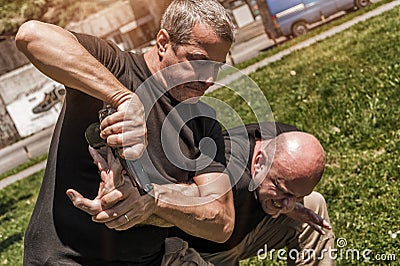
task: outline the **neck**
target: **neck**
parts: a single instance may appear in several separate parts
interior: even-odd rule
[[[160,61],[158,54],[157,46],[153,46],[149,51],[144,54],[144,59],[151,73],[154,74],[161,70],[159,67],[159,59]]]

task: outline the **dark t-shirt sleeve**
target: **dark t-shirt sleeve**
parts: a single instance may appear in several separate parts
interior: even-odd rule
[[[207,148],[214,147],[211,143],[207,141],[199,146],[202,153],[206,155],[207,157],[212,158],[212,162],[206,167],[196,171],[195,175],[197,175],[215,172],[219,173],[224,172],[226,164],[225,154],[224,152],[225,148],[224,141],[221,128],[218,122],[212,118],[208,117],[203,120],[207,125],[208,131],[203,137],[209,138],[215,145],[216,151],[214,156],[211,148],[211,152]]]
[[[244,179],[244,176],[248,176],[249,174],[248,163],[248,159],[250,155],[250,145],[248,139],[233,138],[225,139],[225,153],[227,164],[227,171],[229,175],[232,186],[235,186],[239,180]],[[249,182],[247,179],[244,183]],[[248,172],[248,173],[244,175],[245,172]]]
[[[117,77],[117,78],[123,74],[121,66],[123,66],[125,58],[122,54],[126,52],[120,50],[118,46],[112,42],[108,41],[85,34],[72,32],[83,47],[100,62]]]

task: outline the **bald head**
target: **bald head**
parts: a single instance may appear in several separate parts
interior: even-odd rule
[[[296,131],[281,134],[275,138],[275,142],[276,148],[271,167],[278,171],[283,178],[290,182],[291,186],[299,192],[304,195],[311,193],[313,189],[320,180],[324,171],[325,161],[325,157],[323,148],[317,139],[310,134]],[[271,143],[266,148],[270,151],[270,147]]]

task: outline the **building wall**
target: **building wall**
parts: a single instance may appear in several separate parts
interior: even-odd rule
[[[47,77],[39,71],[32,65],[32,64],[28,64],[0,76],[0,131],[1,135],[0,140],[0,147],[4,146],[30,134],[38,131],[50,126],[57,119],[59,108],[37,115],[32,114],[32,106],[42,101],[47,91],[48,84],[52,83],[52,80]],[[21,122],[20,116],[27,120],[25,122]],[[25,129],[26,127],[30,127],[30,132]],[[28,124],[32,122],[33,126]]]
[[[156,37],[159,27],[162,14],[165,9],[172,0],[126,0],[128,1],[118,2],[106,9],[96,14],[91,15],[86,19],[80,22],[68,24],[67,29],[92,35],[102,38],[114,41],[121,49],[129,50],[143,46],[147,44]]]
[[[2,75],[17,68],[26,64],[30,62],[27,59],[22,53],[18,51],[16,47],[14,38],[8,37],[4,37],[1,39],[0,37],[0,75]]]
[[[4,104],[0,98],[0,149],[18,140],[20,137],[14,124],[14,123],[9,115],[6,110],[6,108]]]
[[[10,85],[6,80],[9,75],[15,70],[29,63],[28,59],[20,52],[18,50],[16,47],[14,38],[10,37],[3,37],[0,41],[0,89],[0,111],[0,149],[18,140],[20,137],[12,119],[6,109],[6,103],[1,92],[2,90],[9,95],[12,94],[14,86]],[[17,76],[13,78],[16,82],[21,81],[21,77]]]
[[[158,31],[162,14],[172,0],[126,0],[128,1],[118,2],[106,9],[89,17],[82,22],[70,24],[67,28],[70,30],[89,34],[103,38],[115,41],[121,48],[126,50],[145,45],[155,38]],[[12,143],[21,138],[16,126],[16,122],[12,120],[11,115],[7,112],[7,108],[26,98],[42,94],[51,80],[45,76],[32,66],[24,55],[18,51],[12,38],[2,38],[0,42],[0,148]],[[31,110],[26,110],[26,112],[31,112]],[[129,29],[124,32],[123,29]]]

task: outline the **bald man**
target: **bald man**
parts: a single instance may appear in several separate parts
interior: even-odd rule
[[[322,195],[312,191],[322,177],[325,161],[324,151],[318,140],[309,134],[298,131],[295,127],[280,123],[262,123],[249,125],[232,129],[225,132],[225,149],[228,165],[228,169],[233,186],[235,209],[235,226],[232,236],[224,243],[216,243],[191,236],[179,230],[172,229],[170,235],[179,237],[185,240],[201,254],[203,258],[216,265],[239,265],[240,260],[256,256],[258,260],[266,262],[275,258],[287,260],[289,265],[333,265],[331,252],[334,247],[334,236],[331,230],[326,204]]]

